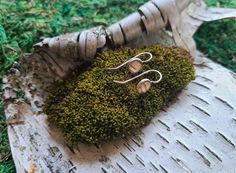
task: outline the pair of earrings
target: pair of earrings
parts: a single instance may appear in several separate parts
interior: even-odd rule
[[[139,72],[143,67],[143,64],[149,62],[153,57],[153,55],[149,52],[143,52],[133,57],[129,60],[116,67],[112,68],[108,68],[108,70],[117,70],[124,66],[124,65],[128,64],[128,68],[130,72],[134,74]],[[125,84],[146,74],[152,72],[158,73],[159,75],[159,79],[155,81],[153,81],[149,79],[145,78],[140,81],[137,85],[137,89],[140,94],[142,93],[146,93],[151,87],[151,84],[155,84],[159,83],[162,79],[162,74],[157,70],[152,69],[147,71],[146,71],[130,79],[124,81],[120,81],[114,80],[113,82],[120,84]],[[148,55],[150,56],[149,59],[145,60],[142,60],[139,58],[138,57],[143,55]]]

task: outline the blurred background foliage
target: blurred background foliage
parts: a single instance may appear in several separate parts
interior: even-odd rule
[[[33,44],[38,42],[41,36],[55,36],[64,33],[78,31],[95,26],[100,25],[106,26],[119,20],[136,10],[139,6],[148,0],[79,0],[0,0],[0,82],[6,71],[7,71],[12,65],[24,53],[32,51]],[[208,57],[232,70],[236,73],[236,24],[235,20],[222,20],[222,21],[206,23],[200,28],[195,37],[199,49],[209,56]],[[15,172],[14,164],[12,159],[6,130],[6,126],[2,103],[0,100],[0,173],[11,173]],[[236,0],[207,0],[207,3],[212,6],[225,7],[229,7],[236,8]],[[0,93],[1,91],[1,81],[0,83]]]
[[[228,20],[220,20],[220,21],[204,23],[197,32],[194,37],[197,43],[198,49],[199,49],[206,54],[209,58],[218,63],[226,67],[235,72],[236,72],[236,19],[234,20],[230,19],[232,20],[226,19]],[[209,6],[224,7],[232,8],[236,8],[236,0],[208,0],[208,2]]]

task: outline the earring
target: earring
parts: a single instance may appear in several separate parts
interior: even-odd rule
[[[143,63],[146,63],[150,61],[153,57],[153,55],[149,52],[143,52],[133,57],[129,60],[118,66],[113,68],[108,68],[108,70],[117,70],[124,66],[124,65],[128,64],[128,68],[130,72],[134,74],[135,73],[139,72],[142,68],[143,67]],[[146,54],[150,56],[150,58],[146,60],[142,60],[139,58],[138,57],[142,55],[145,55]]]
[[[125,81],[121,81],[113,80],[113,82],[120,84],[125,84],[129,82],[146,74],[151,72],[155,72],[159,74],[159,76],[160,76],[158,80],[154,81],[152,81],[146,78],[141,80],[137,85],[137,89],[140,94],[145,93],[151,88],[151,84],[155,84],[159,83],[162,79],[162,74],[157,70],[150,70],[146,71],[132,78]]]

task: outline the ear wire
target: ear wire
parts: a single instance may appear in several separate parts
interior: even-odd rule
[[[143,67],[143,63],[146,63],[150,61],[153,57],[153,55],[149,52],[143,52],[141,53],[140,53],[137,55],[133,57],[129,60],[116,67],[112,68],[108,68],[108,70],[117,70],[124,66],[124,65],[128,64],[129,70],[131,73],[135,73],[139,72],[142,68]],[[143,55],[149,55],[150,57],[150,58],[146,60],[142,60],[139,58],[138,57]]]
[[[113,82],[120,84],[125,84],[129,82],[142,76],[146,74],[151,72],[155,72],[159,74],[160,77],[159,78],[157,81],[149,81],[154,84],[155,84],[159,83],[162,79],[162,75],[161,72],[157,71],[159,70],[155,70],[151,69],[153,70],[149,70],[142,73],[130,79],[123,81],[113,80]]]
[[[140,94],[142,93],[146,93],[151,87],[151,84],[155,84],[159,83],[162,79],[162,74],[157,70],[149,70],[147,71],[146,71],[132,78],[125,81],[121,81],[113,80],[113,82],[120,84],[125,84],[132,81],[133,80],[138,78],[146,74],[151,72],[155,72],[159,74],[159,76],[160,76],[158,80],[154,81],[152,81],[146,78],[141,80],[137,85],[137,89]]]

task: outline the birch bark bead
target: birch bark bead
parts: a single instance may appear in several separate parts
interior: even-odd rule
[[[138,72],[142,69],[143,65],[142,61],[139,59],[135,59],[131,61],[128,63],[128,68],[131,73],[133,73],[133,74]]]
[[[145,93],[150,89],[151,85],[151,81],[148,79],[142,79],[137,85],[137,89],[140,94]]]

